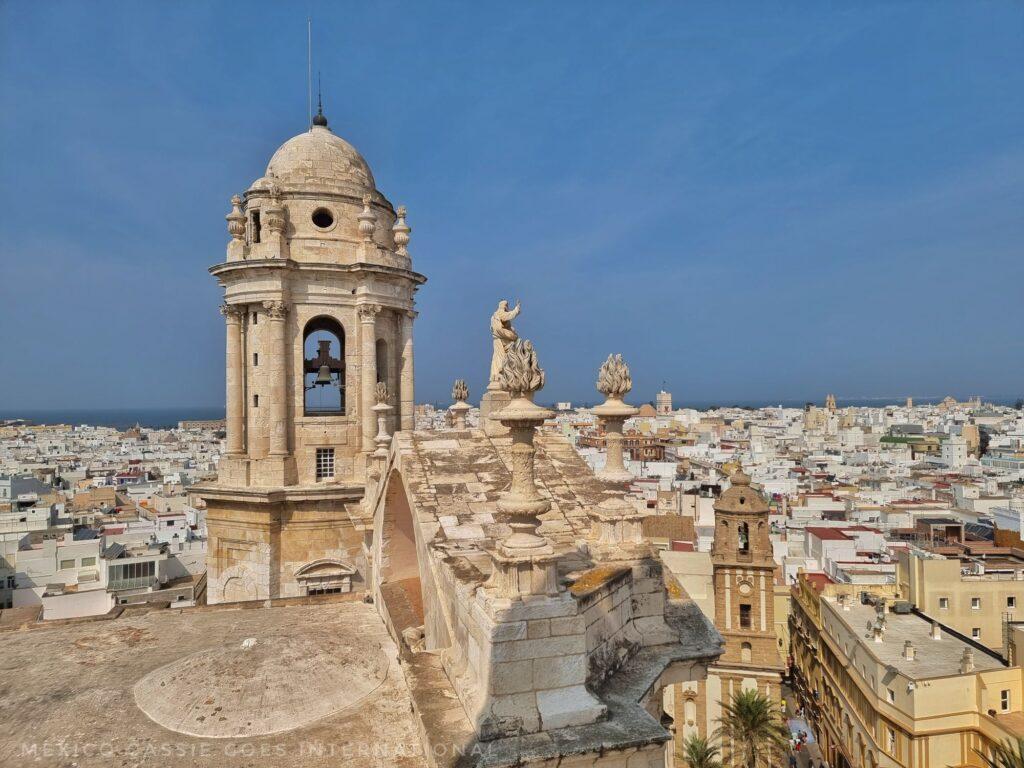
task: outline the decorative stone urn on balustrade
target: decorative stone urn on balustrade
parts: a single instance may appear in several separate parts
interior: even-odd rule
[[[387,417],[392,408],[388,403],[389,395],[387,384],[383,381],[377,383],[374,391],[375,405],[371,408],[377,415],[377,433],[374,439],[376,447],[373,457],[386,459],[391,436],[387,431]]]
[[[496,587],[500,596],[511,598],[542,594],[553,595],[558,592],[556,558],[550,541],[537,533],[540,523],[538,517],[551,509],[551,502],[540,495],[535,480],[535,429],[554,416],[553,412],[533,403],[533,395],[544,386],[545,378],[532,343],[521,339],[509,346],[500,374],[501,387],[511,395],[511,402],[491,416],[510,430],[512,441],[510,450],[511,484],[498,500],[496,508],[513,532],[499,542],[491,555],[496,567],[488,586]]]
[[[453,427],[457,430],[467,430],[466,414],[472,407],[466,402],[469,396],[468,387],[463,379],[459,379],[455,381],[452,392],[452,396],[455,402],[449,409],[453,416]]]
[[[606,434],[606,462],[604,467],[596,473],[599,478],[613,482],[630,482],[634,477],[625,469],[623,454],[623,427],[625,420],[637,414],[639,410],[623,402],[623,398],[633,388],[629,369],[620,354],[610,355],[600,369],[596,388],[607,398],[603,404],[593,409],[594,413],[604,421]]]

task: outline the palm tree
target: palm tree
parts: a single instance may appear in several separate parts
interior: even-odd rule
[[[974,750],[984,761],[987,768],[1024,768],[1024,738],[1018,738],[1015,740],[1007,739],[993,746],[991,756],[987,756],[980,750]]]
[[[744,690],[734,694],[730,702],[721,702],[722,713],[716,735],[729,748],[731,761],[747,768],[772,768],[778,765],[777,755],[788,747],[789,734],[780,717],[776,704],[768,697],[755,690]]]
[[[723,768],[719,758],[720,750],[711,744],[708,739],[693,733],[683,743],[683,758],[688,768]]]

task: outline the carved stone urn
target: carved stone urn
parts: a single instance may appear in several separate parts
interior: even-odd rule
[[[375,458],[386,458],[391,438],[387,431],[387,417],[392,408],[388,403],[389,393],[385,382],[378,382],[374,392],[376,403],[371,409],[377,414],[377,434],[374,439],[376,450],[373,454]]]
[[[512,479],[510,488],[504,492],[497,503],[497,508],[507,519],[513,533],[500,542],[499,549],[506,555],[538,553],[551,550],[550,541],[535,533],[540,524],[538,517],[552,507],[550,501],[541,497],[536,486],[534,472],[535,449],[534,444],[535,429],[555,413],[535,404],[532,400],[534,393],[542,388],[545,382],[544,372],[539,366],[536,353],[531,342],[519,339],[509,346],[500,374],[501,386],[512,395],[510,403],[492,416],[510,430],[512,439],[511,454]]]

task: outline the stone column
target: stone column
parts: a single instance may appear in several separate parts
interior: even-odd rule
[[[376,418],[371,404],[375,402],[376,378],[376,319],[381,310],[381,306],[376,304],[364,304],[357,307],[360,321],[361,346],[360,363],[360,407],[361,411],[362,451],[369,453],[374,450],[375,422]]]
[[[226,321],[226,426],[227,454],[234,456],[244,455],[244,396],[243,392],[244,370],[241,324],[245,311],[244,306],[223,304],[220,310]]]
[[[410,310],[405,312],[401,319],[401,334],[402,350],[400,380],[400,430],[405,431],[410,431],[414,429],[414,367],[413,340],[413,322],[418,313],[414,311]]]
[[[289,455],[288,436],[290,431],[288,426],[287,349],[287,330],[286,323],[288,307],[281,301],[265,301],[264,306],[271,325],[270,337],[272,346],[271,351],[271,386],[269,394],[269,404],[271,408],[271,426],[269,454],[273,456],[285,456]]]

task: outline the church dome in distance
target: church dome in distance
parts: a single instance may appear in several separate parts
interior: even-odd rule
[[[267,167],[266,177],[274,180],[285,191],[326,192],[359,196],[376,191],[373,176],[365,160],[354,147],[329,129],[326,119],[320,112],[309,130],[288,140],[275,152]]]

